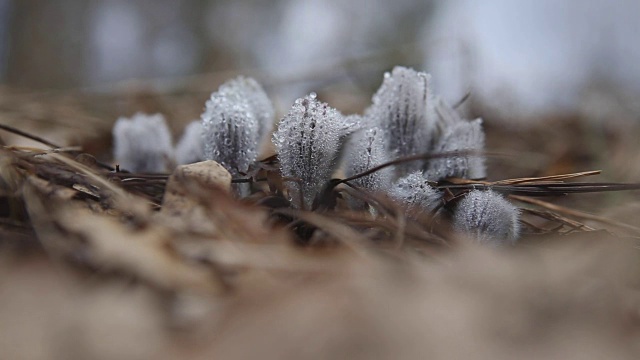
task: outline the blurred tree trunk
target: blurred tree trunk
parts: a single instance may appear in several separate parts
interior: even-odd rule
[[[19,0],[10,1],[10,15],[4,17],[10,20],[8,37],[9,41],[6,73],[4,79],[6,84],[27,88],[65,88],[76,86],[81,83],[84,53],[84,47],[86,43],[86,12],[90,5],[90,1],[67,0],[45,1]]]

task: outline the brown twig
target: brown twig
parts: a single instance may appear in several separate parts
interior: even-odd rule
[[[0,124],[0,129],[13,133],[17,135],[25,137],[43,144],[48,146],[52,148],[61,148],[61,146],[55,144],[41,137],[27,133],[27,132],[20,130],[8,125],[2,124]]]

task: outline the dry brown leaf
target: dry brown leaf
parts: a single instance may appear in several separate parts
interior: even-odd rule
[[[137,224],[133,223],[128,225],[108,214],[97,214],[71,203],[58,201],[38,192],[35,187],[26,187],[25,192],[25,199],[38,236],[44,244],[51,244],[50,249],[59,255],[64,256],[82,255],[85,260],[100,270],[122,272],[143,280],[161,288],[172,290],[188,290],[206,293],[219,293],[223,288],[213,269],[194,263],[189,263],[171,250],[171,241],[175,235],[167,228],[149,221]]]

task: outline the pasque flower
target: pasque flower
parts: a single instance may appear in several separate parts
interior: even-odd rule
[[[436,118],[434,110],[434,100],[430,87],[430,78],[428,74],[403,67],[395,67],[391,73],[385,73],[383,83],[373,97],[372,104],[367,110],[365,115],[376,125],[380,127],[386,134],[388,155],[392,158],[397,158],[424,153],[428,151],[433,141],[433,135],[436,128]],[[397,177],[403,176],[422,168],[422,163],[414,161],[395,166]]]
[[[515,242],[519,236],[520,231],[519,214],[518,209],[514,206],[501,195],[493,191],[472,190],[458,203],[454,212],[453,223],[456,229],[470,235],[480,243],[487,244],[495,246]]]
[[[270,131],[274,112],[273,107],[260,85],[254,79],[239,77],[222,84],[217,92],[213,93],[205,105],[205,110],[202,115],[202,133],[204,145],[204,155],[206,159],[217,161],[222,165],[233,175],[238,175],[246,171],[251,163],[257,159],[260,144],[266,133]]]
[[[124,169],[135,172],[159,173],[168,171],[173,157],[173,148],[171,134],[163,116],[159,114],[151,115],[137,113],[133,117],[129,118],[122,117],[117,120],[113,128],[114,153],[114,157],[117,163]]]
[[[357,125],[345,119],[338,111],[327,104],[317,100],[316,95],[313,93],[303,98],[297,99],[292,107],[279,123],[278,127],[273,137],[273,142],[278,153],[282,175],[296,180],[288,182],[289,195],[294,206],[300,206],[305,209],[311,209],[314,198],[330,178],[338,165],[340,151],[347,137]]]

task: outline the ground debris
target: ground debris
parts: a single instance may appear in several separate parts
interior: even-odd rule
[[[523,205],[525,237],[518,246],[490,250],[452,233],[447,222],[427,214],[408,218],[395,202],[381,194],[365,192],[343,181],[331,183],[315,211],[291,209],[282,184],[288,180],[278,174],[277,157],[267,158],[237,180],[221,172],[215,177],[197,178],[181,167],[175,174],[139,174],[119,171],[75,149],[4,146],[0,150],[0,358],[62,359],[289,358],[342,358],[365,359],[410,358],[635,359],[640,357],[640,261],[634,217],[616,214],[616,218],[574,210],[568,205],[550,204],[561,194],[632,188],[632,184],[578,182],[595,172],[520,177],[497,181],[466,181],[453,178],[435,185],[447,193],[440,211],[446,211],[466,192],[484,186],[502,191]],[[229,182],[249,184],[252,195],[239,200],[230,191]],[[350,196],[370,205],[368,212],[349,208]]]

